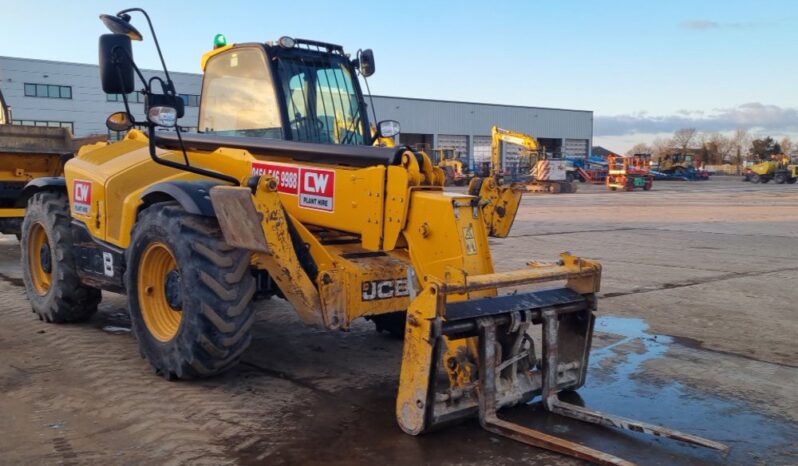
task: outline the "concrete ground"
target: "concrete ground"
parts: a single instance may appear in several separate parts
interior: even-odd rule
[[[604,267],[599,314],[587,385],[579,392],[588,406],[663,425],[728,443],[733,448],[727,456],[663,440],[581,424],[543,413],[536,404],[510,410],[504,416],[643,464],[798,464],[798,185],[752,185],[721,177],[707,182],[656,182],[653,192],[609,192],[602,186],[581,185],[578,194],[525,196],[510,239],[492,240],[496,268],[509,271],[531,260],[553,260],[561,250],[601,261]],[[259,301],[253,343],[235,370],[207,381],[170,383],[153,375],[138,354],[123,298],[106,293],[99,313],[88,323],[77,325],[45,325],[31,313],[21,285],[18,244],[13,237],[1,237],[0,252],[0,464],[567,464],[584,463],[483,432],[475,421],[417,438],[402,434],[393,415],[402,343],[376,333],[366,321],[347,333],[330,333],[302,325],[282,300]]]

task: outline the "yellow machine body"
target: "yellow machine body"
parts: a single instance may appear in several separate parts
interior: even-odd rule
[[[413,153],[407,152],[403,166],[356,168],[293,161],[288,158],[256,156],[244,150],[220,148],[211,152],[188,152],[192,163],[231,174],[244,182],[259,170],[259,164],[267,163],[288,168],[316,169],[330,176],[334,198],[329,210],[302,207],[298,195],[278,191],[279,206],[292,221],[319,266],[319,276],[334,276],[337,304],[323,302],[317,291],[301,300],[288,299],[293,302],[316,302],[321,308],[297,309],[303,319],[335,328],[348,328],[349,322],[358,317],[407,309],[408,302],[407,267],[413,256],[425,259],[416,265],[417,272],[443,276],[445,267],[466,267],[472,273],[490,273],[492,269],[485,228],[470,195],[443,193],[429,159],[424,158],[426,169],[420,168]],[[141,208],[146,204],[146,190],[159,182],[202,180],[201,176],[157,164],[149,157],[147,136],[133,129],[124,140],[110,145],[85,146],[76,158],[68,162],[65,173],[74,218],[83,223],[93,238],[123,249],[130,245],[130,236]],[[319,231],[324,231],[324,238],[335,236],[351,240],[337,245],[323,245]],[[363,301],[364,286],[373,287],[364,291],[396,296]],[[336,319],[326,318],[321,309],[334,309]],[[178,154],[160,151],[163,158],[179,160]],[[254,268],[264,264],[257,254],[252,256]],[[417,238],[414,249],[408,249],[408,236]],[[448,211],[449,215],[432,215],[438,209]],[[369,255],[374,252],[385,252],[385,255]]]

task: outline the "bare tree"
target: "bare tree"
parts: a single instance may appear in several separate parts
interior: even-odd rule
[[[652,142],[651,146],[653,158],[657,160],[661,159],[669,153],[674,144],[672,140],[670,139],[657,138]]]
[[[781,147],[782,153],[786,155],[790,155],[795,148],[795,145],[789,136],[784,136],[779,143]]]
[[[683,152],[685,152],[689,149],[694,147],[697,140],[697,130],[694,128],[683,128],[675,131],[672,141],[674,146],[678,148]]]
[[[747,129],[742,128],[738,128],[733,134],[731,138],[732,142],[732,158],[735,165],[737,166],[738,174],[740,173],[742,163],[744,159],[744,155],[747,151],[747,149],[751,142],[751,137]]]
[[[653,152],[653,148],[647,144],[643,143],[638,143],[628,150],[625,155],[631,155],[643,153],[649,153],[649,154]]]
[[[708,145],[713,148],[717,159],[712,163],[727,163],[732,162],[734,154],[735,146],[733,137],[728,137],[718,132],[708,135]]]

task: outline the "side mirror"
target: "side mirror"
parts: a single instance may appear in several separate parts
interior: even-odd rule
[[[109,130],[114,131],[126,131],[133,127],[133,123],[126,112],[117,112],[112,114],[107,118],[106,122],[106,126]]]
[[[134,91],[134,74],[131,38],[124,34],[105,34],[100,36],[99,43],[99,65],[100,75],[103,91],[108,94],[128,94]]]
[[[392,120],[386,120],[380,121],[377,125],[377,137],[384,138],[392,138],[400,133],[400,125],[398,121]]]
[[[358,64],[360,73],[365,77],[369,77],[373,75],[375,71],[375,64],[373,51],[371,49],[367,49],[361,51],[358,56]]]

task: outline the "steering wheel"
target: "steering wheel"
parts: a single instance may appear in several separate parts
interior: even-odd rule
[[[319,131],[323,130],[325,125],[323,121],[315,117],[305,116],[301,116],[289,121],[289,125],[292,126],[296,124],[298,129],[303,126],[309,122],[313,122]]]

